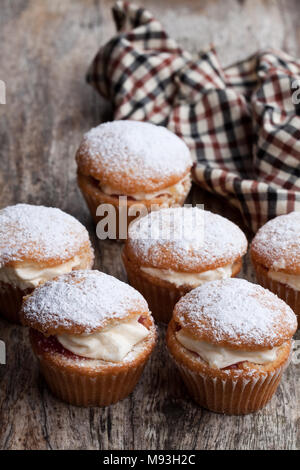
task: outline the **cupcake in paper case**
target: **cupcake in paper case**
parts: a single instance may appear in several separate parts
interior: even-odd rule
[[[288,364],[292,348],[292,337],[297,327],[296,316],[288,305],[268,290],[242,279],[226,279],[228,280],[210,282],[191,291],[176,304],[172,318],[168,326],[166,341],[171,356],[174,360],[191,396],[199,405],[214,412],[235,415],[247,414],[259,410],[271,399],[279,384],[283,372]]]
[[[131,224],[122,256],[130,284],[142,293],[145,298],[154,317],[158,321],[168,323],[171,318],[174,306],[179,299],[194,288],[207,282],[237,276],[242,266],[242,256],[247,252],[247,241],[243,232],[233,223],[224,217],[196,207],[192,208],[185,207],[165,209],[152,213]]]
[[[128,226],[141,212],[145,214],[156,208],[179,206],[183,204],[191,188],[191,174],[192,160],[190,152],[183,140],[164,127],[144,122],[122,120],[104,123],[92,129],[85,134],[76,155],[78,170],[78,184],[96,224],[107,216],[102,214],[101,207],[111,206],[115,215],[111,225],[116,227],[116,234],[110,233],[109,238],[126,239]]]
[[[257,280],[259,284],[275,293],[283,300],[288,303],[298,317],[298,327],[300,323],[300,212],[292,212],[286,215],[279,216],[265,224],[257,233],[253,240],[251,247],[251,257],[256,273]]]
[[[61,274],[80,269],[88,269],[92,267],[94,260],[94,254],[86,228],[77,220],[73,217],[56,208],[23,204],[19,204],[0,209],[0,314],[9,321],[20,324],[19,313],[23,296],[29,294],[38,285]]]
[[[33,350],[39,362],[41,372],[54,395],[64,401],[77,406],[107,406],[125,398],[132,392],[139,379],[156,343],[156,330],[146,302],[136,290],[113,277],[95,270],[73,271],[45,283],[24,299],[21,314],[23,324],[30,327],[30,339]]]

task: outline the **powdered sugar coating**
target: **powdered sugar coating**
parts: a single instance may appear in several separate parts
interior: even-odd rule
[[[22,312],[24,323],[46,334],[61,334],[65,333],[78,334],[89,334],[102,328],[110,321],[116,319],[122,319],[134,314],[149,313],[147,303],[140,293],[130,286],[107,274],[94,270],[78,270],[61,276],[38,287],[24,302]]]
[[[210,282],[195,289],[182,298],[175,306],[174,318],[182,327],[187,329],[198,338],[215,344],[228,346],[234,349],[256,350],[275,347],[290,339],[296,330],[297,326],[296,316],[288,305],[271,292],[257,285],[242,279],[229,279]]]
[[[126,249],[130,257],[135,259],[139,264],[160,269],[171,269],[178,272],[201,272],[231,263],[243,255],[247,249],[247,241],[243,232],[233,223],[219,215],[195,207],[191,208],[184,207],[182,208],[171,208],[153,212],[130,225]]]
[[[87,230],[79,221],[70,215],[65,213],[59,209],[41,206],[37,206],[25,204],[17,204],[0,210],[0,268],[8,264],[12,264],[20,262],[31,262],[55,264],[61,263],[69,260],[75,256],[81,249],[88,249],[92,250]]]
[[[290,273],[300,274],[300,212],[295,211],[285,215],[279,216],[265,224],[257,233],[253,241],[251,249],[252,255],[256,261],[266,267],[276,271],[282,271]]]
[[[193,162],[188,148],[182,140],[164,127],[149,123],[123,120],[105,123],[93,128],[85,134],[77,154],[77,161],[80,171],[100,180],[103,184],[107,184],[118,190],[122,190],[127,194],[135,193],[141,191],[149,192],[164,188],[179,181],[189,170]]]

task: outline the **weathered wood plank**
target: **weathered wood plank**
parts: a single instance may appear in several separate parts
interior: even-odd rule
[[[83,132],[108,117],[109,108],[84,82],[84,74],[99,45],[109,38],[114,30],[110,12],[112,1],[76,0],[30,0],[2,0],[0,18],[0,46],[1,60],[0,79],[5,80],[7,87],[7,105],[0,105],[0,207],[22,201],[57,206],[74,215],[88,226],[96,249],[97,258],[96,267],[125,280],[124,270],[120,262],[121,243],[97,241],[87,210],[76,186],[74,154]],[[38,375],[37,367],[28,344],[26,331],[0,320],[0,337],[7,343],[7,366],[0,366],[0,449],[208,449],[299,448],[300,440],[299,426],[300,410],[299,383],[299,367],[291,365],[273,401],[262,411],[252,416],[240,417],[223,417],[200,409],[188,398],[184,387],[168,357],[164,345],[164,327],[160,327],[160,342],[147,367],[141,381],[132,395],[124,401],[106,409],[82,409],[66,405],[53,398]],[[283,47],[293,54],[300,54],[299,18],[300,6],[296,0],[285,1],[259,0],[191,1],[168,0],[164,2],[143,1],[163,22],[169,31],[185,47],[196,53],[210,42],[215,42],[222,64],[228,64],[266,46]],[[220,200],[195,187],[189,199],[240,223],[240,215]],[[250,280],[255,280],[248,258],[244,264],[243,276]]]

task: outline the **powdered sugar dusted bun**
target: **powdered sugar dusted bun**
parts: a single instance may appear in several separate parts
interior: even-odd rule
[[[95,270],[86,270],[84,271],[74,271],[50,281],[35,289],[33,293],[25,298],[21,313],[22,323],[35,329],[46,335],[71,334],[90,334],[103,328],[107,325],[122,319],[128,319],[137,315],[149,315],[148,306],[142,295],[128,285],[111,276]]]
[[[290,340],[297,328],[296,316],[287,304],[269,291],[257,285],[243,279],[232,279],[210,282],[191,291],[176,304],[174,311],[173,319],[196,339],[233,349],[248,350],[263,350],[282,345],[285,341]]]
[[[76,256],[86,259],[88,264],[92,265],[94,256],[87,231],[83,225],[73,217],[56,208],[23,204],[18,204],[0,210],[0,268],[7,266],[17,266],[24,263],[32,264],[37,262],[41,267],[45,266],[50,267],[69,261]]]
[[[257,233],[252,243],[251,250],[251,255],[254,262],[274,271],[280,271],[292,274],[300,274],[300,212],[292,212],[286,215],[279,216],[265,224]]]
[[[86,133],[76,155],[79,172],[86,176],[91,176],[100,181],[102,185],[107,185],[111,188],[115,189],[117,194],[124,194],[128,195],[141,192],[153,192],[176,184],[190,171],[192,164],[191,156],[188,148],[182,140],[164,127],[142,122],[124,121],[109,122],[98,126]]]
[[[153,212],[131,224],[125,248],[125,256],[139,265],[161,269],[169,269],[179,272],[191,272],[195,273],[215,269],[233,263],[241,258],[247,250],[247,241],[243,232],[233,223],[219,215],[195,207],[193,208],[171,208]]]

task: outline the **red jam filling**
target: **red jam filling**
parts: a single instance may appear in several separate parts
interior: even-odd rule
[[[64,356],[70,358],[83,360],[86,359],[73,353],[64,348],[62,344],[60,343],[59,342],[55,336],[51,336],[47,337],[41,333],[33,330],[32,329],[31,334],[33,338],[37,343],[41,351],[50,352],[63,355]]]
[[[138,322],[142,324],[145,328],[149,329],[149,318],[147,316],[143,316],[143,315],[139,317]]]

